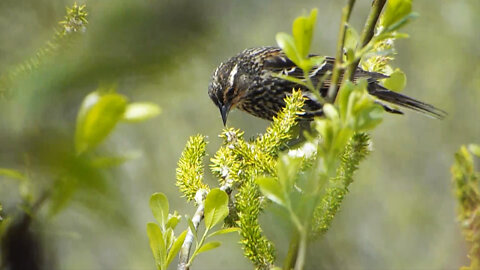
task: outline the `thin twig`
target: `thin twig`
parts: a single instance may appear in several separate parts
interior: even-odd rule
[[[193,244],[194,238],[194,232],[189,228],[183,244],[181,249],[179,253],[179,261],[178,265],[177,270],[189,270],[190,264],[189,266],[190,251]],[[194,226],[195,231],[197,231],[201,221],[203,220],[204,216],[205,198],[208,193],[203,190],[201,194],[198,194],[198,201],[197,199],[198,206],[196,212],[192,218],[192,222]],[[225,191],[229,196],[232,191],[232,186],[233,182],[227,179],[224,185],[220,186],[220,190]]]
[[[191,246],[192,246],[194,238],[194,233],[191,231],[190,227],[184,241],[184,242],[180,251],[179,258],[178,270],[188,270],[189,268],[188,262],[189,260]],[[202,201],[197,208],[195,214],[192,218],[192,222],[196,231],[197,231],[200,223],[204,216],[204,201]]]
[[[338,90],[338,84],[340,80],[341,67],[342,63],[343,53],[346,33],[347,25],[356,0],[348,0],[348,4],[342,10],[342,16],[340,26],[339,34],[339,38],[337,44],[335,60],[332,75],[331,83],[328,91],[326,100],[331,103],[334,103]]]
[[[374,0],[372,4],[371,10],[364,27],[361,35],[360,42],[361,46],[358,50],[365,47],[370,41],[373,37],[375,32],[375,28],[376,26],[382,10],[387,0]],[[348,80],[353,81],[355,71],[358,66],[361,59],[357,59],[348,67],[345,75],[344,76],[344,81]]]

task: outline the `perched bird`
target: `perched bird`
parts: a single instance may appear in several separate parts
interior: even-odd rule
[[[301,89],[306,99],[304,106],[305,113],[301,115],[301,119],[312,120],[314,116],[321,116],[323,104],[317,100],[313,94],[305,86],[278,77],[278,73],[304,80],[304,72],[291,61],[279,47],[260,47],[247,49],[218,66],[213,75],[208,90],[208,94],[220,111],[225,126],[228,114],[231,109],[236,108],[263,119],[271,120],[285,105],[284,98],[295,89]],[[388,106],[385,102],[421,112],[436,118],[443,118],[447,113],[428,104],[398,93],[391,91],[379,84],[380,79],[389,78],[386,75],[357,68],[354,75],[354,81],[364,78],[368,81],[368,93],[377,98],[377,102],[383,106],[390,113],[404,114],[400,111]],[[326,57],[323,63],[311,69],[309,76],[315,86],[326,73],[332,71],[335,59],[331,57]],[[320,94],[325,97],[331,82],[328,75],[320,88]]]

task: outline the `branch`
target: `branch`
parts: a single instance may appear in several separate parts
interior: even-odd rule
[[[340,75],[343,55],[343,51],[345,39],[347,25],[354,5],[356,0],[348,0],[348,4],[342,10],[342,16],[340,26],[339,34],[339,38],[337,44],[335,60],[334,65],[330,87],[329,87],[326,100],[327,102],[334,103],[336,96],[338,92],[338,84],[340,80]]]
[[[188,263],[190,257],[190,253],[191,247],[193,243],[194,238],[194,234],[189,227],[189,229],[179,254],[179,261],[177,269],[180,270],[189,270],[190,265]],[[202,193],[200,189],[196,196],[195,195],[198,205],[197,210],[192,218],[192,222],[194,226],[195,231],[197,231],[201,221],[203,220],[204,216],[205,199],[208,193],[204,189]],[[225,191],[229,195],[231,194],[233,181],[227,179],[226,183],[220,187],[220,190]]]
[[[375,28],[379,18],[382,10],[387,0],[373,0],[372,7],[368,18],[363,29],[360,40],[361,44],[361,48],[364,48],[370,41],[373,37],[375,32]],[[353,82],[355,71],[359,64],[361,57],[349,65],[343,79],[346,81],[347,79]]]

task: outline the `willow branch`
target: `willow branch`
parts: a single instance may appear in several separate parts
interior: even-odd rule
[[[179,261],[178,265],[177,270],[189,270],[190,265],[188,264],[190,256],[190,251],[193,244],[194,238],[194,232],[189,228],[183,244],[182,245],[179,255]],[[204,194],[199,194],[197,202],[198,206],[192,219],[193,226],[196,233],[200,224],[204,217],[205,200],[207,192],[202,193]],[[229,195],[231,194],[233,182],[228,180],[220,188],[220,190],[225,191]]]
[[[356,0],[348,0],[348,4],[342,9],[342,16],[340,26],[339,34],[339,38],[337,44],[335,60],[334,65],[330,87],[329,87],[326,100],[331,103],[335,101],[338,90],[338,84],[340,80],[341,67],[342,63],[343,55],[343,51],[345,40],[347,25]]]
[[[375,32],[375,28],[383,8],[387,0],[373,0],[372,7],[362,32],[360,40],[361,48],[364,48],[370,41],[373,37]],[[353,63],[348,66],[347,71],[344,77],[344,81],[348,79],[353,82],[355,71],[358,66],[361,59],[357,58]]]
[[[178,270],[188,270],[189,268],[188,262],[189,260],[191,247],[193,243],[194,238],[194,234],[191,230],[190,227],[184,241],[184,242],[180,251],[179,258]],[[204,207],[205,205],[203,200],[199,205],[196,211],[194,216],[192,218],[192,222],[194,226],[194,228],[197,232],[200,222],[203,220],[204,214]]]

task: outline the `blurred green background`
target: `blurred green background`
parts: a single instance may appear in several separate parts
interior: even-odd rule
[[[154,220],[147,203],[151,194],[160,191],[167,194],[172,208],[183,214],[193,215],[194,208],[183,200],[174,184],[176,163],[189,136],[199,133],[209,136],[208,153],[212,156],[222,141],[217,137],[223,127],[219,112],[207,95],[209,79],[218,63],[248,47],[275,45],[274,35],[279,31],[289,32],[293,19],[315,7],[319,10],[312,52],[333,56],[343,1],[246,0],[242,1],[186,0],[169,1],[138,0],[85,1],[89,13],[87,30],[64,51],[47,59],[39,69],[20,78],[0,102],[0,167],[29,171],[36,196],[55,183],[55,175],[72,166],[83,172],[79,179],[99,184],[98,190],[75,194],[73,201],[55,217],[48,218],[48,207],[42,207],[35,230],[41,236],[46,249],[48,265],[53,269],[155,269],[145,230],[146,223]],[[445,120],[439,121],[411,112],[404,116],[388,115],[372,135],[374,151],[362,165],[348,196],[326,237],[311,245],[307,269],[456,269],[467,262],[467,249],[457,222],[449,172],[454,153],[462,143],[480,143],[479,105],[480,95],[480,2],[476,0],[453,1],[415,1],[414,8],[421,16],[405,29],[411,38],[396,42],[398,55],[392,66],[401,68],[409,77],[405,94],[436,105],[450,113]],[[138,152],[141,156],[114,168],[99,173],[81,170],[82,161],[73,157],[73,139],[76,115],[83,97],[100,85],[113,84],[133,101],[151,101],[160,105],[163,112],[159,117],[140,124],[120,124],[96,152],[100,155],[115,155]],[[0,5],[0,74],[4,74],[31,56],[51,38],[72,0],[1,0]],[[200,255],[194,265],[194,269],[251,269],[251,264],[242,255],[237,236],[229,235],[222,238],[224,243],[220,249]],[[230,114],[228,125],[244,129],[249,138],[264,130],[269,123],[235,110]],[[280,259],[284,257],[288,245],[284,231],[274,216],[266,215],[261,220],[267,235],[276,245]],[[15,181],[0,177],[0,199],[6,215],[15,212],[20,199]],[[358,30],[363,26],[371,1],[357,1],[351,22]],[[207,171],[207,181],[214,186],[213,178]],[[178,227],[186,228],[184,220]]]

